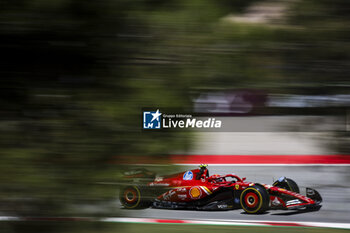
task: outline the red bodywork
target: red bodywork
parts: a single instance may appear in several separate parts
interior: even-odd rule
[[[248,187],[256,185],[254,183],[245,181],[245,178],[241,178],[236,175],[232,174],[221,176],[215,175],[209,177],[207,168],[203,173],[200,169],[196,169],[184,172],[165,177],[158,177],[147,185],[167,188],[170,189],[156,198],[160,201],[179,202],[190,202],[205,198],[213,194],[223,188],[231,188],[238,194]],[[297,193],[281,188],[269,185],[262,184],[268,192],[270,197],[270,207],[282,209],[309,206],[317,204],[315,200]]]

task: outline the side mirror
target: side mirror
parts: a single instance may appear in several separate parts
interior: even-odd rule
[[[244,177],[243,176],[242,181],[245,181],[246,179],[246,177]]]

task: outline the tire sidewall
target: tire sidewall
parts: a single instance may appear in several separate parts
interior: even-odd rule
[[[140,189],[136,186],[128,186],[126,187],[125,187],[120,190],[119,197],[121,203],[123,207],[129,209],[133,209],[138,208],[141,202],[141,194]],[[134,202],[130,203],[129,204],[126,200],[126,191],[129,190],[133,190],[136,194],[136,199]]]
[[[300,190],[296,182],[293,180],[289,178],[286,178],[286,180],[290,189],[287,189],[293,192],[300,193]]]

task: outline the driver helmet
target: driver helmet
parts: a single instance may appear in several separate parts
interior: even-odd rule
[[[224,179],[220,178],[221,176],[217,174],[213,174],[215,175],[210,176],[210,179],[215,181],[222,182],[223,180]]]

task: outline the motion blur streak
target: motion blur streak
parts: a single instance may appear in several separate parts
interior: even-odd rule
[[[119,216],[132,214],[119,208],[116,196],[117,186],[107,184],[118,183],[123,171],[132,170],[131,164],[143,161],[136,156],[145,156],[150,164],[170,164],[172,155],[198,154],[203,155],[296,155],[350,155],[349,115],[350,74],[350,14],[347,0],[136,0],[97,0],[93,1],[75,0],[0,0],[0,119],[0,216],[83,216]],[[234,128],[224,128],[225,132],[199,132],[174,130],[142,131],[142,108],[158,109],[181,108],[186,112],[225,118]],[[311,184],[334,187],[320,191],[333,193],[326,196],[324,212],[320,212],[320,220],[329,221],[347,214],[349,174],[348,167],[320,167],[304,169],[289,167],[282,170],[297,176],[304,174]],[[97,231],[103,233],[106,229],[99,223],[91,223],[89,231],[78,226],[32,222],[28,225],[17,222],[4,223],[0,233],[29,232],[82,232]],[[179,166],[152,166],[162,174],[175,172]],[[249,167],[250,172],[270,173],[271,167]],[[324,177],[321,170],[332,175],[333,182],[323,183]],[[225,213],[201,213],[197,215],[218,218]],[[232,214],[231,218],[242,218],[241,214]],[[275,131],[274,121],[281,127]],[[151,215],[160,213],[149,209]]]
[[[203,163],[207,164],[216,165],[227,165],[229,164],[233,166],[245,165],[249,166],[250,165],[255,164],[259,166],[266,165],[287,165],[285,166],[295,165],[299,166],[306,165],[312,166],[313,165],[321,165],[328,166],[333,165],[346,166],[350,166],[350,155],[175,155],[171,157],[172,163],[180,165],[195,165]]]

